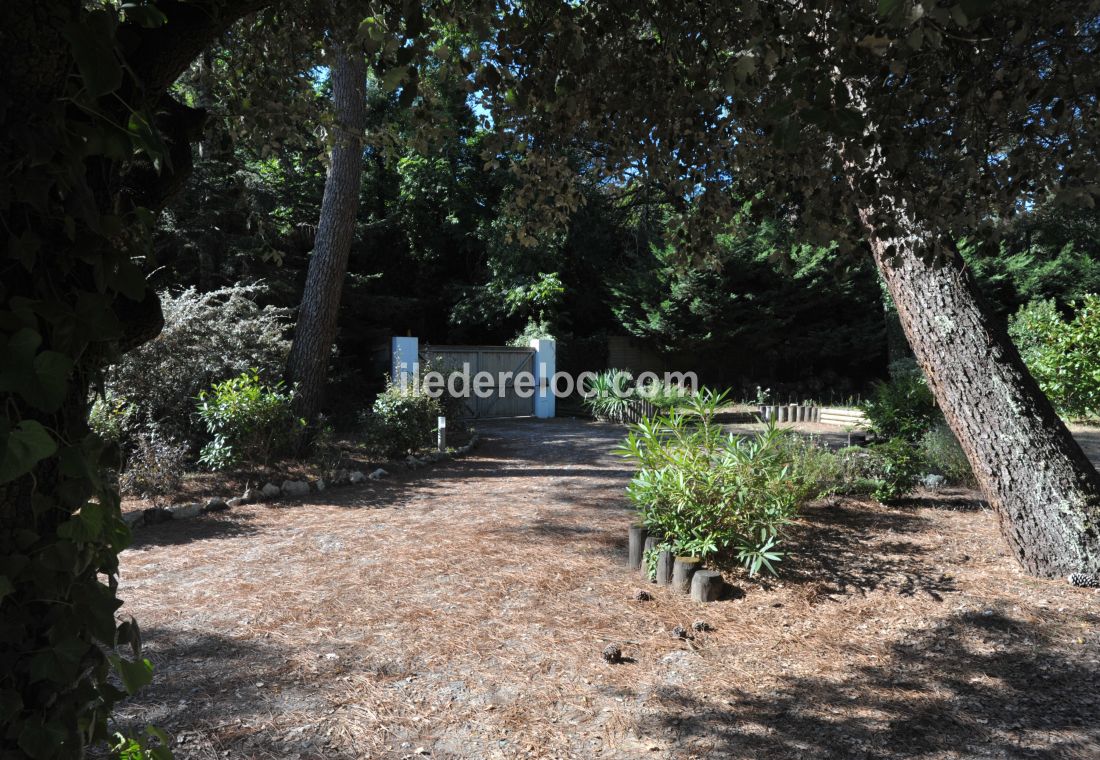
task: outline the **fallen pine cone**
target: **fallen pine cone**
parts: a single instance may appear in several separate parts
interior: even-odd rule
[[[650,593],[644,590],[639,589],[634,592],[633,599],[637,601],[651,601],[653,597]]]
[[[707,622],[700,620],[698,620],[692,623],[692,629],[697,632],[705,632],[713,630],[711,626]]]
[[[1097,576],[1085,573],[1076,572],[1069,575],[1067,579],[1070,585],[1077,587],[1100,587],[1100,580]]]
[[[622,651],[619,645],[613,643],[607,645],[602,652],[602,656],[605,661],[611,664],[622,662]]]
[[[683,626],[678,625],[672,630],[672,634],[675,638],[685,639],[689,638],[688,634],[686,630]]]

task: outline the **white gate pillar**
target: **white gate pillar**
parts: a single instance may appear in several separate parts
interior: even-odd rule
[[[556,409],[556,401],[551,384],[556,371],[556,345],[553,339],[534,339],[530,341],[530,346],[535,349],[534,363],[535,375],[535,396],[534,413],[537,418],[554,418]]]
[[[419,360],[419,342],[417,337],[403,337],[393,336],[391,344],[391,380],[395,384],[407,387],[412,385],[416,380],[416,371]]]

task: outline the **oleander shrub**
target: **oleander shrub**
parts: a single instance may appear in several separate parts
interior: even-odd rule
[[[297,436],[305,425],[304,420],[296,419],[292,409],[292,393],[286,390],[281,381],[272,385],[265,385],[257,372],[253,370],[214,384],[210,390],[200,392],[197,401],[197,415],[204,425],[210,440],[201,450],[199,462],[213,470],[223,470],[240,466],[265,466],[278,456],[289,452]]]
[[[779,549],[785,529],[805,503],[827,491],[832,472],[829,452],[805,440],[772,426],[755,436],[728,435],[714,419],[727,396],[704,389],[670,412],[630,426],[627,438],[615,451],[638,467],[627,491],[648,531],[679,553],[698,556],[736,558],[753,574],[764,568],[771,572],[784,555]]]
[[[194,398],[217,383],[253,370],[265,379],[273,381],[281,375],[289,348],[286,332],[289,325],[289,310],[258,306],[255,299],[263,293],[262,287],[239,285],[201,294],[192,287],[177,294],[160,294],[165,323],[158,337],[125,354],[119,363],[108,370],[105,381],[105,397],[125,405],[128,411],[122,443],[126,449],[130,435],[140,430],[153,430],[160,438],[186,442],[196,450],[205,439],[202,421],[194,416]]]

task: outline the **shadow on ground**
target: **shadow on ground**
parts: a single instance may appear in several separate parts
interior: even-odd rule
[[[712,757],[823,758],[910,758],[914,757],[1021,758],[1091,758],[1100,756],[1100,723],[1095,719],[1100,702],[1100,670],[1095,660],[1078,661],[1054,654],[1047,633],[1002,609],[955,613],[931,627],[904,631],[884,663],[858,668],[836,682],[808,676],[783,677],[772,693],[751,693],[734,689],[718,696],[723,702],[702,701],[683,688],[665,687],[657,695],[656,725],[638,725],[641,734],[685,747],[708,748]]]
[[[927,528],[929,520],[915,512],[851,502],[831,501],[807,510],[802,521],[792,529],[789,545],[802,548],[792,554],[784,564],[783,574],[785,582],[805,585],[811,595],[822,599],[855,593],[865,594],[878,590],[889,590],[905,596],[926,594],[939,602],[943,595],[957,590],[953,579],[939,569],[928,552],[924,545],[906,537],[917,535]],[[894,539],[882,541],[884,534]]]

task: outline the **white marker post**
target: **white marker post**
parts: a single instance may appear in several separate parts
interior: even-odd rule
[[[439,452],[446,452],[446,420],[445,416],[439,416],[437,420],[437,444]]]

